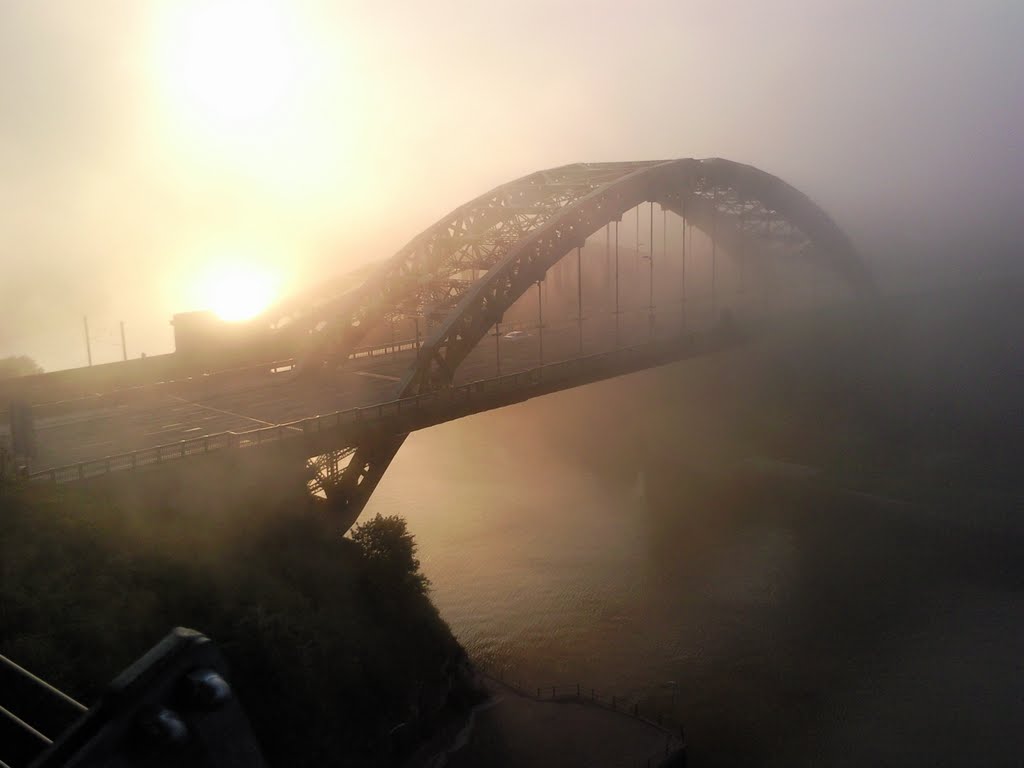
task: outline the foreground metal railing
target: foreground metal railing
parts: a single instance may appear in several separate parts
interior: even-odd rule
[[[115,679],[92,708],[86,707],[2,655],[0,660],[0,731],[0,765],[4,768],[47,768],[160,765],[169,768],[265,768],[265,763],[248,720],[229,684],[226,663],[216,646],[201,633],[178,627]]]
[[[98,459],[50,468],[30,473],[29,480],[59,483],[83,480],[116,472],[134,470],[192,456],[232,449],[251,448],[352,425],[367,425],[403,414],[426,410],[433,404],[453,405],[486,395],[493,395],[538,387],[557,388],[558,382],[574,379],[608,368],[615,368],[668,344],[683,345],[689,349],[702,349],[714,334],[710,331],[678,337],[670,342],[652,342],[548,364],[530,369],[418,395],[330,413],[241,432],[228,431],[108,456]]]
[[[215,644],[198,632],[178,627],[117,677],[90,709],[8,659],[0,655],[0,768],[100,768],[104,766],[163,766],[170,768],[265,768],[266,764],[249,722],[231,686],[226,662]],[[633,718],[660,732],[664,743],[636,763],[639,768],[680,768],[687,764],[686,737],[682,725],[658,709],[577,684],[531,688],[510,680],[508,674],[482,669],[483,676],[521,696],[543,702],[572,703],[599,708]],[[33,694],[42,694],[44,701],[32,701]]]
[[[63,732],[80,716],[87,711],[86,707],[6,657],[0,654],[0,767],[9,768],[27,764],[53,743],[53,736]]]

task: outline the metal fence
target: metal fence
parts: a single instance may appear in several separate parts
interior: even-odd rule
[[[638,720],[651,727],[659,729],[665,736],[664,748],[658,750],[641,760],[638,765],[650,768],[663,765],[685,753],[686,737],[684,726],[674,717],[672,712],[657,708],[652,704],[642,705],[639,701],[579,683],[555,685],[529,686],[510,678],[502,669],[494,670],[482,669],[481,673],[487,678],[520,696],[541,702],[572,703],[596,707]]]

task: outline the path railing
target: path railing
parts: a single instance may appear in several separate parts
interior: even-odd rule
[[[648,768],[664,765],[685,755],[686,737],[684,725],[674,718],[672,713],[661,710],[649,704],[642,706],[639,701],[579,683],[533,686],[510,679],[502,668],[495,671],[478,667],[481,674],[493,682],[510,690],[520,696],[541,702],[572,703],[597,707],[635,719],[663,732],[665,739],[664,748],[658,750],[642,760],[638,765]]]
[[[653,342],[548,364],[530,369],[418,395],[329,413],[241,432],[226,431],[32,472],[28,475],[30,480],[59,483],[83,480],[122,471],[129,471],[187,457],[233,449],[253,448],[355,425],[365,427],[406,414],[425,414],[437,406],[446,409],[478,402],[487,398],[543,386],[547,389],[557,389],[559,383],[577,379],[609,369],[621,368],[631,361],[645,358],[652,351],[666,346],[666,342]],[[698,350],[711,334],[691,334],[670,342],[676,345],[685,344],[688,349]]]

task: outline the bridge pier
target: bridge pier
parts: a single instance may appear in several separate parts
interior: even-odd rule
[[[346,466],[338,470],[332,479],[320,480],[319,484],[323,492],[326,506],[333,523],[344,533],[352,527],[362,512],[389,465],[409,435],[408,434],[384,435],[361,444],[356,448]]]

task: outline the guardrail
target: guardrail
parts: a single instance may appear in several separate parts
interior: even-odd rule
[[[428,410],[433,403],[448,406],[477,399],[482,395],[505,393],[532,387],[557,385],[559,381],[572,378],[642,356],[648,351],[666,346],[666,341],[638,345],[548,364],[523,371],[477,381],[446,389],[316,416],[241,432],[226,431],[63,466],[55,467],[30,473],[29,480],[59,483],[83,480],[116,472],[134,470],[196,455],[213,453],[227,449],[241,449],[261,446],[352,425],[364,426],[403,414]],[[709,336],[705,333],[676,338],[674,342],[693,341]]]
[[[423,344],[423,340],[410,339],[406,340],[391,342],[386,344],[357,348],[352,351],[349,355],[349,359],[358,359],[372,357],[384,356],[404,351],[412,350],[416,349]]]

